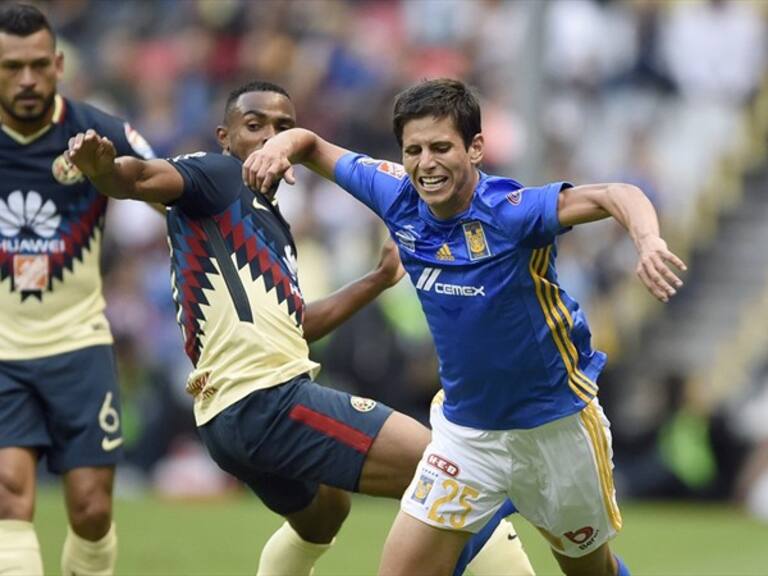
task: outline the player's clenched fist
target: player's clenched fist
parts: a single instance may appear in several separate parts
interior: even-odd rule
[[[99,135],[95,130],[90,129],[83,133],[79,133],[69,139],[67,155],[70,161],[88,178],[92,180],[108,173],[114,169],[114,163],[117,153],[114,145],[110,139]]]

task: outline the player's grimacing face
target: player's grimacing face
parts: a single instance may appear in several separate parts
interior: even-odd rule
[[[22,125],[41,121],[51,109],[63,67],[63,56],[55,52],[53,39],[49,31],[43,29],[27,36],[18,36],[0,32],[0,102],[5,122]]]
[[[407,121],[403,128],[403,147],[402,151],[403,165],[419,195],[438,218],[446,219],[458,214],[468,206],[478,180],[477,167],[482,159],[483,151],[483,139],[481,134],[476,135],[468,150],[464,144],[461,135],[450,117],[438,118],[428,116]]]
[[[294,106],[290,99],[280,93],[259,91],[245,93],[238,98],[235,107],[228,120],[225,135],[221,143],[232,155],[244,161],[252,152],[262,148],[267,141],[276,134],[294,127],[296,123],[296,116]]]

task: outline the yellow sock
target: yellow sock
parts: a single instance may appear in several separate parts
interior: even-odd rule
[[[61,568],[63,576],[113,576],[117,555],[117,538],[114,522],[105,536],[96,542],[83,539],[79,536],[69,527],[62,551]]]
[[[0,520],[0,573],[4,576],[43,576],[43,566],[37,537],[32,522],[17,520]]]
[[[274,533],[263,547],[256,576],[312,576],[315,561],[332,546],[335,540],[328,544],[316,544],[305,541],[295,532],[287,521]]]
[[[507,520],[502,520],[486,543],[466,568],[475,576],[534,576],[535,574],[529,559],[511,522]]]

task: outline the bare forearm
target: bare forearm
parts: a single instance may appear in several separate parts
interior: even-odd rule
[[[123,199],[127,198],[136,199],[141,199],[136,190],[136,185],[142,178],[145,162],[136,158],[125,156],[115,159],[112,170],[100,175],[91,177],[91,180],[95,187],[103,194],[113,198]]]
[[[659,236],[660,232],[657,214],[652,204],[645,194],[638,187],[628,184],[608,184],[608,190],[604,197],[605,201],[602,207],[621,224],[628,232],[636,246],[645,238],[649,236]]]
[[[308,304],[304,322],[304,337],[308,342],[312,342],[323,337],[335,329],[363,307],[372,301],[388,287],[378,271],[372,271],[360,279],[347,285],[325,298]]]

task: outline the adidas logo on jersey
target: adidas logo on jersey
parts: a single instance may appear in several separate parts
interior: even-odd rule
[[[416,283],[416,289],[428,292],[433,291],[438,294],[470,297],[485,296],[484,286],[472,286],[442,283],[436,281],[442,272],[441,269],[426,267]]]
[[[447,261],[454,261],[454,258],[448,245],[444,243],[437,252],[436,256],[438,260]]]

